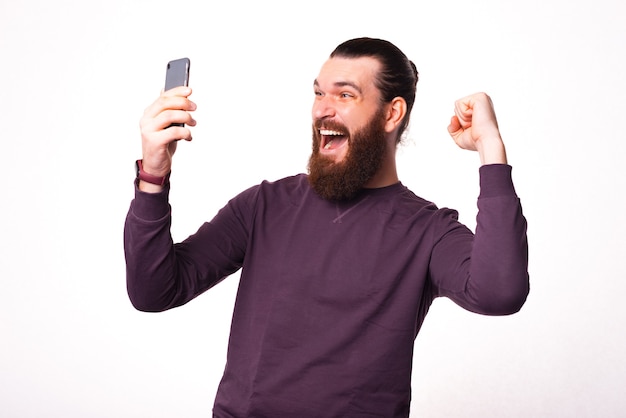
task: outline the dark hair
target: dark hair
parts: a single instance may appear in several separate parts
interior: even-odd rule
[[[396,97],[402,97],[407,105],[407,113],[402,122],[397,140],[399,142],[402,135],[408,126],[411,112],[416,97],[416,86],[419,76],[416,67],[398,47],[386,40],[363,37],[349,40],[337,46],[330,56],[331,58],[336,57],[350,58],[371,57],[381,62],[382,68],[375,81],[377,88],[381,91],[383,103],[388,103]]]

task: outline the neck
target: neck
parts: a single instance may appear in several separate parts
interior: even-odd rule
[[[399,182],[399,178],[397,172],[395,155],[396,147],[394,142],[393,149],[389,149],[383,162],[380,168],[369,181],[365,184],[365,188],[380,188],[389,186]]]

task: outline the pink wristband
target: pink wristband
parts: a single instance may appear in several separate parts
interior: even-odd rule
[[[169,180],[170,172],[165,176],[161,177],[149,174],[144,171],[142,164],[142,159],[136,161],[136,174],[139,179],[148,183],[162,186]]]

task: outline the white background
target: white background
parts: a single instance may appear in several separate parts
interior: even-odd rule
[[[412,417],[619,417],[626,408],[625,212],[626,12],[621,0],[438,1],[235,1],[214,3],[203,1],[1,1],[0,6],[0,126],[2,182],[0,197],[0,415],[8,417],[208,417],[223,367],[237,274],[182,308],[159,314],[135,312],[126,297],[122,226],[133,193],[134,160],[140,157],[139,117],[162,89],[166,61],[184,56],[192,58],[191,82],[198,107],[193,143],[180,143],[172,176],[173,234],[177,241],[192,233],[234,195],[266,178],[272,180],[305,170],[310,147],[310,112],[313,80],[330,51],[343,40],[360,36],[382,37],[395,43],[416,63],[421,75],[408,143],[398,153],[401,180],[420,196],[461,211],[461,220],[473,228],[476,210],[478,156],[458,149],[445,132],[455,99],[482,89],[493,97],[515,180],[529,223],[531,294],[520,314],[495,318],[470,314],[446,300],[436,300],[415,344]]]

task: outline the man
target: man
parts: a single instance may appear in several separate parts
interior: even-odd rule
[[[241,268],[240,282],[233,316],[227,362],[214,404],[215,417],[408,417],[413,343],[434,297],[445,296],[471,311],[489,315],[508,315],[521,309],[528,292],[526,223],[515,191],[491,100],[483,92],[458,100],[448,131],[461,148],[478,151],[481,161],[476,235],[458,222],[456,211],[439,208],[409,191],[397,178],[395,150],[407,125],[414,100],[418,74],[413,64],[395,45],[379,39],[359,38],[340,44],[322,67],[314,83],[313,146],[308,172],[274,182],[264,182],[239,194],[184,242],[172,244],[167,178],[178,139],[192,140],[188,127],[168,127],[173,123],[196,124],[190,113],[197,108],[188,98],[192,90],[180,87],[163,93],[146,111],[141,121],[143,164],[125,226],[128,293],[137,310],[160,311],[182,305]]]

